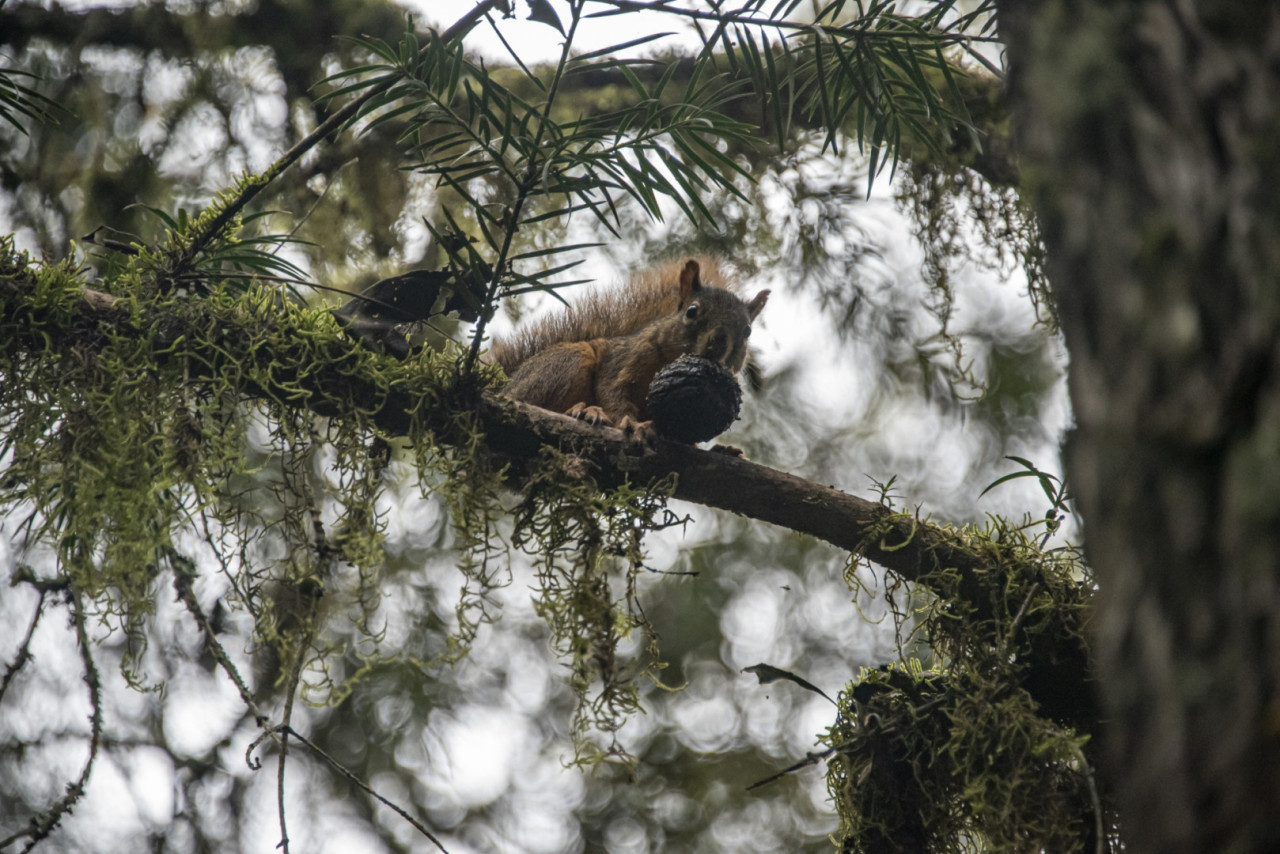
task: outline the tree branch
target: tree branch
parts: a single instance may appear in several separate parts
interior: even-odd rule
[[[755,462],[658,438],[648,447],[629,440],[619,430],[589,425],[576,419],[484,392],[471,401],[488,450],[511,464],[515,478],[547,445],[574,455],[582,464],[582,472],[604,488],[628,481],[649,482],[676,474],[674,497],[731,512],[813,536],[860,555],[911,582],[928,583],[940,570],[955,570],[960,576],[959,596],[980,619],[998,616],[990,579],[1001,570],[990,553],[961,534],[928,521]],[[1052,717],[1090,731],[1098,718],[1091,689],[1092,669],[1080,626],[1062,635],[1042,631],[1031,635],[1033,661],[1025,686]],[[237,352],[234,324],[253,320],[218,318],[226,340],[200,357],[208,365],[229,358],[244,366],[257,358],[273,365],[270,374],[277,387],[256,389],[255,396],[306,406],[320,415],[342,417],[334,400],[334,389],[352,390],[353,376],[341,359],[295,371],[288,368],[290,353]],[[455,406],[422,412],[416,391],[405,384],[386,391],[372,416],[379,429],[391,435],[407,435],[415,413],[442,442],[466,440],[458,432]],[[52,322],[65,323],[64,334],[76,335],[75,324],[94,323],[134,330],[138,321],[116,307],[112,296],[84,288],[85,301],[79,317],[33,318],[33,348],[43,348]],[[153,338],[156,354],[170,353],[178,339],[197,341],[207,334],[208,319],[197,311],[145,320],[166,330]],[[0,277],[0,307],[10,312],[22,301],[4,298],[25,290],[20,280]],[[350,354],[357,345],[334,338],[333,353]],[[1075,599],[1088,602],[1092,592],[1081,583]],[[309,392],[304,402],[297,399],[299,384]]]
[[[102,741],[102,688],[100,676],[93,658],[83,604],[78,593],[73,588],[68,594],[68,605],[71,612],[71,621],[84,670],[83,679],[88,689],[91,710],[89,718],[90,726],[88,756],[77,779],[67,784],[64,794],[51,807],[30,819],[27,827],[0,841],[0,850],[23,838],[28,838],[22,852],[29,852],[56,829],[64,817],[71,812],[83,795]]]
[[[28,629],[19,645],[15,658],[6,668],[2,678],[0,678],[0,701],[2,701],[12,679],[32,658],[30,651],[31,642],[42,615],[47,591],[42,589],[38,593],[38,599]]]

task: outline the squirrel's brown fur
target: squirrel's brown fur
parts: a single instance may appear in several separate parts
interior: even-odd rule
[[[537,323],[511,340],[494,342],[490,355],[513,377],[503,394],[518,400],[595,421],[646,431],[648,424],[644,410],[649,384],[657,372],[683,355],[693,354],[714,360],[735,373],[743,367],[750,324],[764,306],[769,292],[762,291],[746,303],[720,285],[724,280],[714,259],[668,263],[632,278],[623,288],[593,293],[557,315]]]

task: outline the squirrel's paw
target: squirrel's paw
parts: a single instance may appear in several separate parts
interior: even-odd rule
[[[601,407],[579,402],[568,409],[565,414],[578,419],[586,421],[591,424],[598,425],[613,426],[613,422]]]
[[[624,416],[616,426],[623,431],[628,439],[640,442],[648,442],[659,434],[652,420],[642,421],[637,421],[628,416]]]

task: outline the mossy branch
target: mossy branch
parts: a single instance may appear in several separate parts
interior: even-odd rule
[[[472,425],[460,423],[458,412],[473,411],[488,452],[509,463],[514,478],[522,477],[548,445],[572,456],[583,476],[603,488],[629,482],[646,483],[676,476],[675,498],[729,511],[820,538],[946,596],[954,596],[969,608],[974,619],[998,618],[1005,570],[991,543],[820,484],[737,457],[659,439],[647,448],[627,440],[619,430],[591,426],[566,416],[514,402],[462,382],[438,407],[423,407],[423,391],[408,379],[362,393],[359,363],[372,354],[336,336],[322,350],[333,358],[321,364],[302,364],[318,357],[313,339],[289,353],[289,339],[272,330],[285,351],[255,347],[244,353],[236,343],[262,339],[254,324],[282,321],[243,313],[207,316],[208,307],[177,304],[154,310],[165,316],[146,318],[144,324],[163,333],[151,333],[156,359],[177,358],[177,348],[205,340],[202,352],[186,354],[211,373],[226,359],[245,366],[263,360],[273,387],[254,387],[245,393],[329,416],[342,416],[343,400],[362,400],[364,413],[388,436],[407,435],[416,423],[444,443],[473,441]],[[1090,664],[1082,628],[1073,610],[1064,631],[1029,632],[1032,654],[1024,685],[1050,717],[1092,732],[1097,719]],[[29,348],[44,349],[47,335],[93,341],[83,330],[104,325],[134,330],[141,321],[109,295],[83,288],[78,310],[43,316],[21,298],[22,285],[17,279],[0,279],[0,304],[8,316],[0,319],[8,329],[34,329]],[[1091,593],[1082,582],[1064,594],[1077,604],[1087,604]],[[218,328],[217,341],[208,341],[210,328]],[[32,312],[29,324],[19,320],[23,312]],[[1023,578],[1029,589],[1040,578]]]

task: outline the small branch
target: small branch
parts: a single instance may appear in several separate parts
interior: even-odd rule
[[[277,765],[277,801],[281,840],[278,846],[286,854],[290,851],[287,829],[284,785],[286,764],[288,753],[288,738],[291,728],[292,714],[303,667],[315,633],[316,615],[319,599],[317,595],[308,597],[307,611],[285,689],[285,705],[281,724],[277,729],[279,736],[279,755]],[[312,506],[311,516],[315,524],[317,542],[315,547],[318,554],[325,555],[331,551],[327,545],[319,519],[319,510]]]
[[[287,753],[287,723],[280,733],[280,750],[277,762],[277,798],[278,816],[281,838],[276,847],[286,854],[290,851],[286,817],[284,784]],[[292,700],[292,694],[288,699]]]
[[[0,682],[0,701],[1,703],[12,679],[31,658],[30,651],[30,643],[43,612],[44,603],[47,591],[43,589],[38,589],[38,601],[27,631],[19,647],[15,658],[6,669],[3,678]]]
[[[1038,593],[1040,588],[1040,582],[1033,583],[1010,626],[1008,641],[1012,642],[1013,636],[1025,615],[1027,609],[1036,593]]]
[[[66,794],[47,810],[32,818],[27,828],[14,834],[0,842],[1,849],[24,837],[29,837],[23,852],[29,852],[56,829],[64,816],[70,812],[83,795],[101,742],[102,732],[102,705],[100,676],[92,657],[84,612],[79,596],[73,591],[70,604],[72,615],[72,621],[84,670],[83,678],[88,688],[91,707],[89,755],[76,781],[67,785]]]
[[[64,576],[57,577],[52,579],[39,578],[29,566],[21,565],[15,573],[14,580],[25,583],[44,594],[55,592],[64,593],[70,591],[71,587],[70,580]]]
[[[436,836],[421,823],[399,806],[382,796],[356,775],[323,749],[290,727],[284,726],[283,730],[314,752],[350,782],[398,814],[446,854],[447,850]]]
[[[724,11],[707,11],[678,7],[670,4],[670,0],[652,0],[646,3],[639,0],[590,0],[592,2],[613,7],[620,13],[646,11],[663,13],[720,24],[743,24],[764,28],[809,32],[818,31],[830,37],[847,38],[890,38],[908,36],[941,43],[965,45],[983,43],[1000,44],[996,36],[974,36],[942,31],[925,32],[888,30],[874,27],[855,27],[809,23],[755,16],[746,12]],[[592,17],[611,14],[595,13]]]
[[[493,307],[498,296],[511,247],[525,205],[544,168],[544,163],[538,155],[542,150],[542,141],[571,53],[571,48],[581,17],[583,0],[571,0],[571,23],[562,43],[560,58],[549,85],[537,129],[532,142],[527,169],[517,188],[517,197],[510,209],[502,244],[493,265],[485,307]],[[464,365],[464,373],[471,373],[478,358],[489,315],[489,311],[482,311],[477,321]]]
[[[241,698],[259,726],[271,733],[276,729],[257,705],[249,689],[214,633],[212,626],[195,596],[192,585],[196,572],[194,562],[170,549],[166,557],[174,573],[174,586],[179,598],[193,616],[204,633],[210,654],[229,676],[237,688]]]
[[[1092,767],[1079,747],[1073,745],[1075,755],[1081,766],[1081,772],[1085,777],[1095,821],[1095,854],[1104,854],[1106,847],[1106,839],[1102,806],[1098,792]]]
[[[833,747],[819,752],[807,752],[805,758],[766,778],[757,781],[746,787],[746,791],[751,791],[766,785],[804,768],[815,765],[829,757],[837,749]]]
[[[384,798],[335,759],[296,731],[290,725],[292,702],[305,652],[305,646],[300,650],[291,673],[284,720],[279,726],[273,725],[257,706],[245,683],[214,634],[210,623],[195,597],[191,586],[196,573],[193,562],[172,550],[167,557],[174,571],[174,583],[179,597],[190,611],[205,634],[210,652],[234,683],[243,701],[264,732],[250,744],[245,756],[249,756],[265,739],[272,738],[280,747],[277,780],[277,798],[282,839],[279,847],[287,852],[289,848],[286,820],[284,810],[283,779],[288,737],[292,736],[317,753],[347,779],[395,811],[444,852],[444,847],[435,836],[420,823],[401,808]],[[311,636],[309,631],[305,636],[308,644]],[[255,767],[253,760],[248,760],[250,767]]]
[[[1013,619],[1007,632],[1000,642],[1000,656],[1004,656],[1008,647],[1013,643],[1018,628],[1033,598],[1040,591],[1041,583],[1037,581],[1033,583]]]

